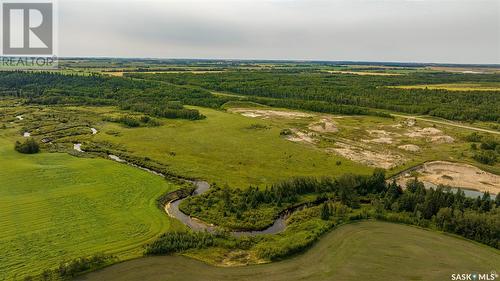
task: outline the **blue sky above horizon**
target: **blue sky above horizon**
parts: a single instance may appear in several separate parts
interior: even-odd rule
[[[494,0],[214,0],[59,0],[59,56],[95,56],[118,57],[251,59],[279,59],[374,61],[500,64],[500,1]]]

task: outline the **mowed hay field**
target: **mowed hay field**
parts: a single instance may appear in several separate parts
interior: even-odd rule
[[[280,131],[284,128],[267,120],[246,117],[241,115],[203,108],[196,108],[208,118],[196,121],[162,119],[163,125],[159,127],[124,128],[122,125],[114,123],[104,123],[99,129],[101,133],[97,134],[93,140],[109,142],[124,148],[133,155],[149,158],[168,165],[171,170],[180,175],[212,181],[222,185],[228,184],[232,187],[246,188],[250,185],[266,185],[295,176],[337,176],[349,172],[361,174],[370,174],[373,169],[332,154],[328,154],[313,146],[291,142],[280,136]],[[341,161],[341,165],[337,165],[337,161]]]
[[[500,269],[500,251],[456,237],[408,226],[381,222],[370,221],[342,226],[325,236],[306,253],[284,261],[263,265],[227,268],[214,267],[195,260],[179,256],[152,257],[133,260],[112,266],[79,278],[78,280],[95,281],[154,281],[243,280],[289,281],[300,280],[382,280],[450,280],[452,273],[489,272]]]
[[[91,255],[100,252],[119,254],[120,259],[142,255],[142,245],[162,232],[173,227],[173,223],[156,205],[155,201],[162,193],[176,189],[175,185],[169,183],[162,178],[134,168],[108,160],[100,159],[83,159],[64,154],[55,154],[43,153],[35,155],[22,155],[13,150],[13,140],[0,137],[0,280],[12,280],[16,275],[20,279],[26,275],[39,273],[45,269],[57,266],[64,260]]]

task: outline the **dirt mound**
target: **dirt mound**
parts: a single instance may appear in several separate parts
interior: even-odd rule
[[[443,136],[434,136],[430,138],[431,142],[440,144],[445,143],[452,143],[456,140],[453,137],[445,135],[441,135]]]
[[[286,139],[293,142],[300,142],[309,144],[313,144],[317,142],[314,138],[315,135],[312,133],[308,132],[300,131],[296,129],[292,129],[293,134],[291,135],[286,136]]]
[[[431,136],[442,135],[442,131],[438,129],[432,127],[429,127],[425,128],[415,128],[411,131],[405,134],[406,136],[413,137],[426,137]]]
[[[333,133],[338,132],[338,129],[335,123],[330,120],[331,119],[326,118],[322,118],[319,122],[311,123],[308,127],[310,130],[321,133]]]
[[[422,128],[414,127],[413,129],[404,135],[413,138],[425,138],[429,142],[440,144],[441,143],[453,143],[455,139],[450,136],[446,135],[440,130],[432,127]]]
[[[488,191],[492,194],[498,194],[500,191],[500,176],[486,172],[472,165],[442,161],[436,161],[432,162],[426,163],[416,170],[415,171],[420,174],[419,180],[432,183],[432,184],[437,185],[441,184],[455,187],[459,187],[478,190],[482,192]],[[401,184],[406,185],[406,182],[413,178],[408,174],[399,176],[397,180]]]
[[[415,126],[416,122],[416,120],[414,119],[408,118],[410,119],[407,119],[404,121],[403,122],[404,125],[408,127],[412,127]]]
[[[406,144],[408,145],[402,145],[398,146],[398,148],[404,150],[412,152],[418,152],[420,151],[420,147],[416,145],[410,144]]]
[[[228,110],[231,112],[235,112],[247,117],[267,119],[273,117],[277,117],[291,119],[302,118],[313,117],[314,115],[306,113],[295,111],[285,111],[273,110],[255,109],[237,108]]]

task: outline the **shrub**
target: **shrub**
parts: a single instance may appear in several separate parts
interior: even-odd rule
[[[485,151],[479,152],[473,155],[473,159],[483,164],[490,165],[491,165],[495,164],[497,160],[497,156],[495,152],[490,150]]]
[[[285,129],[281,130],[280,135],[282,136],[286,136],[291,135],[294,133],[289,129]]]
[[[41,274],[33,276],[28,276],[23,279],[26,281],[40,280],[43,281],[56,281],[71,280],[75,277],[84,273],[96,270],[110,264],[117,259],[115,256],[100,253],[89,257],[82,257],[65,262],[61,263],[58,268],[54,269],[48,269],[44,270]]]
[[[186,250],[194,248],[203,248],[213,246],[215,245],[215,235],[211,234],[207,232],[172,232],[168,233],[165,233],[152,243],[147,245],[145,251],[145,255],[162,255],[169,254]]]
[[[39,149],[39,145],[34,139],[30,138],[28,139],[27,139],[22,143],[18,141],[16,141],[15,146],[15,150],[21,153],[26,154],[34,154],[39,152],[40,148]]]
[[[124,116],[119,119],[119,122],[123,124],[128,127],[134,128],[135,127],[139,127],[141,125],[140,121],[132,117],[128,116]]]

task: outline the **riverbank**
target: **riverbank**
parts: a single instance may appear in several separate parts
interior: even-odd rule
[[[488,192],[495,195],[500,193],[500,176],[484,171],[474,166],[467,164],[444,161],[431,161],[411,168],[392,177],[400,186],[406,186],[407,181],[414,179],[415,175],[417,176],[420,181],[426,182],[432,184],[431,187],[434,187],[438,185],[443,185],[482,192],[478,194],[471,193],[470,196],[480,196],[481,193]]]

